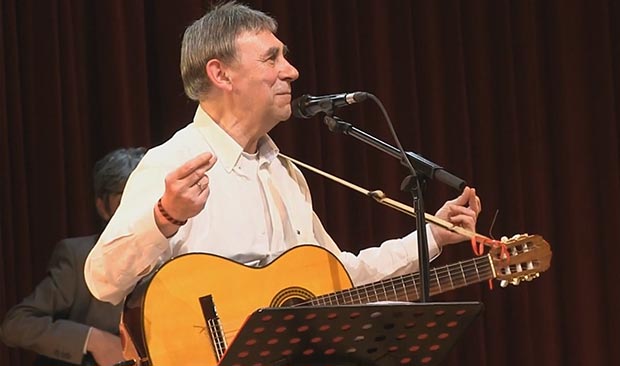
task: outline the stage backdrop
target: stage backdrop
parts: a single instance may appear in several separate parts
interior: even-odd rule
[[[542,235],[552,244],[554,254],[551,269],[536,280],[514,288],[489,290],[486,284],[474,285],[432,299],[438,301],[478,300],[485,304],[484,313],[471,327],[444,364],[457,366],[502,365],[620,365],[620,355],[614,351],[618,338],[620,300],[613,270],[620,266],[617,232],[620,222],[620,2],[605,0],[367,1],[268,0],[249,3],[277,17],[280,37],[291,50],[290,59],[302,74],[293,87],[294,95],[362,91],[374,93],[386,106],[404,147],[438,163],[476,188],[484,204],[477,231],[488,235],[496,211],[493,237],[528,232]],[[104,1],[0,0],[0,315],[26,295],[43,276],[52,247],[60,238],[97,232],[90,171],[94,162],[112,149],[127,146],[155,146],[190,121],[197,106],[184,96],[178,70],[180,41],[185,27],[203,14],[209,4],[199,0],[154,1],[122,0]],[[290,119],[271,133],[283,152],[370,189],[381,189],[394,199],[409,203],[411,198],[398,190],[406,171],[396,160],[352,138],[331,133],[318,117],[308,120]],[[354,252],[390,237],[403,236],[415,227],[413,219],[376,204],[360,195],[306,172],[317,213],[340,246]],[[339,116],[390,144],[395,144],[377,106],[369,101],[337,111]],[[426,209],[431,212],[457,193],[435,181],[427,182]],[[33,355],[0,346],[0,365],[27,365]],[[448,263],[474,256],[467,244],[447,248],[435,264]]]

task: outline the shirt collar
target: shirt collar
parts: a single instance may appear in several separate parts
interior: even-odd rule
[[[194,122],[198,130],[217,155],[218,160],[229,174],[232,171],[242,154],[243,148],[229,135],[199,106],[198,107],[194,117]],[[279,153],[279,149],[273,140],[267,134],[258,141],[259,161],[259,165],[269,164],[276,158]]]

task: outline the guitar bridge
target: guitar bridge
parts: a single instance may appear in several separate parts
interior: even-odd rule
[[[199,300],[209,335],[218,362],[221,360],[227,348],[226,341],[220,319],[217,314],[212,295],[208,295],[199,298]]]

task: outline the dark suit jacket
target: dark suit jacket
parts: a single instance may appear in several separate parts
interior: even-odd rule
[[[14,347],[19,347],[33,351],[41,355],[75,364],[81,364],[84,356],[83,350],[89,327],[95,327],[115,334],[119,333],[118,328],[122,304],[116,306],[96,300],[90,293],[84,279],[84,262],[89,252],[96,242],[97,236],[84,237],[65,239],[58,243],[52,255],[47,275],[36,287],[32,293],[21,302],[8,311],[3,322],[0,334],[5,344]]]

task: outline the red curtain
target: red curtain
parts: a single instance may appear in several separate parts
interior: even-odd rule
[[[528,232],[542,235],[551,243],[554,254],[551,268],[535,281],[511,288],[490,290],[483,283],[432,298],[436,301],[478,300],[485,304],[484,312],[449,355],[445,365],[619,365],[620,359],[612,344],[620,338],[619,291],[613,289],[613,268],[620,266],[616,230],[620,222],[620,3],[610,0],[570,1],[500,0],[446,1],[372,0],[262,0],[247,3],[271,14],[280,22],[279,36],[288,46],[302,77],[293,85],[294,94],[322,94],[359,90],[373,93],[385,104],[404,147],[436,162],[476,187],[484,203],[477,231],[497,237]],[[43,276],[52,246],[63,237],[91,234],[97,230],[90,173],[94,161],[118,146],[155,146],[191,120],[196,106],[184,96],[178,70],[180,42],[184,28],[208,9],[207,1],[68,1],[0,0],[0,315],[26,295]],[[271,133],[283,152],[372,190],[379,189],[407,204],[412,199],[398,189],[407,172],[398,161],[350,137],[329,132],[319,116],[309,120],[290,119]],[[306,173],[318,215],[342,248],[354,251],[409,232],[415,221],[310,173]],[[390,144],[395,144],[379,109],[369,101],[337,111],[340,117]],[[457,193],[435,181],[427,181],[426,209],[431,212]],[[0,365],[27,365],[33,355],[0,346]],[[474,256],[467,244],[446,248],[436,264],[446,264]]]

